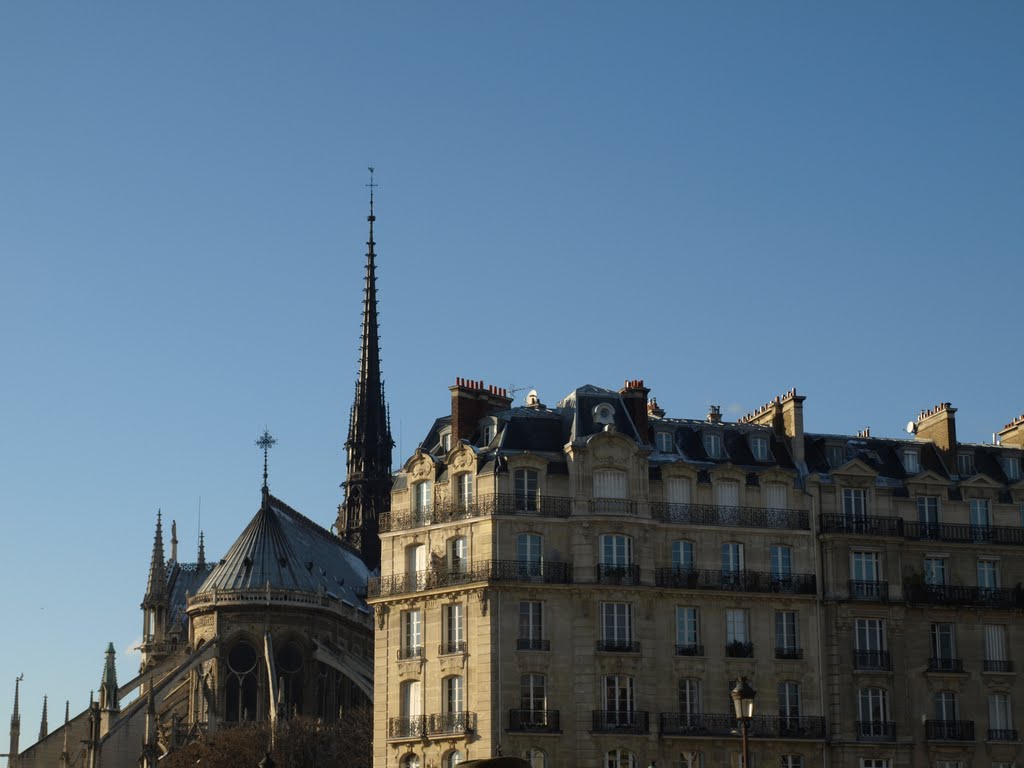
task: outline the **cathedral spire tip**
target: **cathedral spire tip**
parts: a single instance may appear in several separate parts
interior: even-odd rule
[[[256,447],[262,449],[264,461],[263,466],[263,483],[262,490],[265,496],[269,493],[268,478],[268,458],[269,450],[276,444],[277,440],[270,434],[266,426],[263,432],[255,442]]]

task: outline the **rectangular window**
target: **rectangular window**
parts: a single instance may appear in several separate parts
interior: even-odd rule
[[[632,565],[632,539],[628,536],[617,534],[609,534],[601,536],[602,552],[601,565]]]
[[[456,572],[463,572],[467,570],[468,546],[466,537],[461,536],[449,540],[448,545],[448,564],[451,571]]]
[[[800,698],[800,687],[798,683],[786,681],[778,683],[777,688],[778,714],[780,718],[799,718],[801,713]]]
[[[885,639],[884,620],[875,618],[857,618],[855,622],[855,649],[862,651],[884,651],[886,646]]]
[[[666,480],[666,499],[669,504],[687,504],[691,503],[691,480],[688,478],[682,478],[674,477]]]
[[[416,483],[413,487],[413,510],[420,515],[427,513],[431,510],[431,483],[427,481]]]
[[[988,696],[989,716],[989,729],[998,733],[989,733],[990,740],[1017,740],[1008,733],[1014,729],[1011,711],[1011,702],[1008,695],[1001,693],[993,693]]]
[[[999,588],[999,578],[998,561],[990,559],[979,559],[977,563],[977,583],[979,588],[993,590]]]
[[[537,470],[527,469],[517,469],[514,474],[514,488],[516,507],[517,511],[534,512],[539,511],[539,494],[538,490],[539,476]]]
[[[457,675],[445,678],[444,685],[444,712],[447,714],[455,714],[465,712],[463,678]]]
[[[782,483],[765,483],[763,487],[766,507],[772,509],[788,510],[788,501],[787,486]]]
[[[843,491],[843,507],[844,515],[847,521],[854,521],[863,520],[867,515],[867,498],[865,489],[857,489],[845,488]]]
[[[973,476],[976,472],[975,468],[974,455],[965,453],[957,455],[957,466],[960,477],[966,477]]]
[[[634,683],[633,678],[625,675],[609,675],[604,678],[605,685],[604,696],[605,710],[610,714],[630,715],[634,710],[635,705],[634,696]],[[621,725],[627,725],[631,723],[628,717],[610,724]]]
[[[860,758],[860,768],[891,768],[891,763],[889,759],[879,758]]]
[[[703,436],[703,442],[707,457],[715,459],[720,458],[722,454],[722,440],[720,434],[707,432]]]
[[[481,430],[481,446],[486,447],[491,443],[494,435],[494,429],[493,425],[484,425]]]
[[[943,586],[947,584],[946,558],[940,558],[933,557],[924,559],[924,576],[926,585],[933,586]]]
[[[880,560],[879,553],[871,551],[863,551],[855,550],[852,554],[852,576],[854,580],[864,582],[875,582],[879,581],[880,575]]]
[[[695,568],[694,561],[694,545],[692,541],[681,540],[673,541],[672,548],[672,565],[674,570],[679,571],[691,571]]]
[[[952,691],[940,691],[934,694],[936,720],[951,721],[959,720],[958,702],[956,693]]]
[[[794,611],[776,611],[775,616],[775,639],[777,655],[783,658],[794,658],[795,653],[800,649],[798,626],[798,613]]]
[[[831,469],[835,469],[841,467],[847,462],[846,455],[846,448],[843,446],[833,446],[835,445],[826,447],[827,461]]]
[[[520,563],[540,564],[543,560],[543,538],[540,534],[525,533],[517,535],[517,561]]]
[[[721,551],[721,570],[726,573],[737,573],[743,570],[743,544],[731,542],[722,544]]]
[[[981,527],[986,528],[991,525],[989,503],[988,499],[970,499],[970,505],[971,525],[974,527]]]
[[[726,609],[727,643],[749,643],[748,623],[747,619],[748,615],[746,609]]]
[[[770,559],[771,575],[774,580],[779,580],[787,578],[792,575],[792,550],[789,546],[781,545],[772,545],[770,548]]]
[[[769,460],[768,440],[763,437],[753,437],[751,440],[751,446],[753,457],[758,461],[765,461]]]
[[[446,453],[450,451],[451,447],[451,432],[442,435],[441,440],[441,444],[442,450]]]
[[[676,607],[676,644],[682,652],[696,654],[697,648],[700,642],[699,637],[699,630],[698,609],[694,607]]]
[[[737,507],[740,503],[740,486],[738,482],[725,480],[716,482],[713,487],[715,504],[728,507]]]
[[[687,715],[697,715],[701,713],[701,691],[700,680],[693,678],[684,678],[680,680],[679,691],[679,699],[680,713]]]
[[[905,471],[908,475],[917,475],[920,471],[920,465],[917,451],[907,450],[903,454],[903,463]]]
[[[954,625],[950,623],[932,623],[930,629],[932,658],[938,660],[951,660],[956,658],[956,653],[954,629]]]
[[[530,713],[547,711],[546,693],[546,681],[543,674],[532,673],[521,675],[521,689],[520,708]],[[543,725],[543,723],[534,723],[530,724]]]
[[[632,637],[631,627],[632,621],[632,606],[628,603],[602,603],[602,638],[605,644],[623,646],[630,644]]]
[[[460,602],[443,606],[443,615],[445,634],[445,644],[443,650],[447,653],[455,653],[464,651],[464,608]]]
[[[624,499],[628,498],[627,474],[619,470],[596,470],[593,475],[594,489],[593,493],[594,498],[615,499]]]
[[[939,499],[935,496],[917,496],[918,520],[923,524],[931,526],[939,524]]]
[[[674,442],[672,434],[669,432],[660,431],[656,433],[656,447],[659,452],[664,453],[674,453]]]
[[[1003,457],[1002,464],[1005,475],[1010,482],[1015,482],[1021,478],[1021,460],[1017,457]]]
[[[802,755],[783,754],[780,759],[780,768],[804,768],[804,761]]]
[[[890,721],[890,716],[888,710],[887,691],[880,687],[860,688],[858,700],[858,717],[860,721],[867,723],[885,723]],[[867,729],[868,735],[879,736],[885,735],[872,729]]]
[[[456,477],[456,504],[461,509],[468,509],[473,500],[473,477],[472,473],[466,472]]]
[[[403,611],[402,618],[403,629],[402,642],[402,656],[406,658],[422,656],[423,637],[422,614],[420,610]]]
[[[543,637],[543,619],[542,601],[520,601],[519,628],[519,640],[540,641]]]
[[[984,625],[984,667],[985,671],[1002,672],[1012,671],[1007,655],[1006,626],[1002,625]]]

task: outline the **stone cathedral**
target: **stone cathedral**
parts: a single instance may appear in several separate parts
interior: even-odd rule
[[[272,721],[304,714],[333,722],[345,708],[369,704],[373,695],[373,627],[365,593],[367,578],[380,567],[379,516],[389,511],[392,441],[380,365],[376,278],[372,172],[371,168],[369,230],[365,267],[361,351],[347,440],[347,472],[342,503],[338,506],[335,535],[270,492],[265,457],[274,440],[266,432],[256,444],[264,450],[264,483],[253,503],[259,508],[221,559],[207,560],[202,533],[195,562],[180,561],[175,523],[170,526],[169,553],[165,547],[165,523],[157,512],[150,567],[141,605],[143,630],[141,669],[119,674],[113,643],[106,648],[97,695],[84,710],[73,714],[66,704],[62,723],[50,731],[44,707],[38,741],[22,748],[19,680],[15,685],[15,704],[11,722],[9,767],[16,768],[155,768],[160,757],[200,736],[245,721]]]

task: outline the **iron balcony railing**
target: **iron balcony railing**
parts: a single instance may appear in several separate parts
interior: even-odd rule
[[[422,715],[417,716],[392,718],[388,720],[388,739],[414,738],[418,738],[426,735],[426,728],[427,718]]]
[[[987,729],[987,741],[1009,741],[1014,742],[1018,741],[1018,731],[1015,729],[991,729]]]
[[[625,499],[603,498],[594,498],[589,501],[589,509],[591,514],[600,515],[613,515],[636,516],[637,512],[637,505],[633,500]]]
[[[896,727],[895,722],[887,721],[871,721],[856,721],[856,732],[858,741],[895,741]]]
[[[927,671],[934,672],[955,672],[959,673],[964,671],[962,658],[948,657],[930,657],[928,662]]]
[[[596,564],[596,578],[597,582],[603,584],[636,585],[640,583],[639,564]]]
[[[888,583],[883,581],[857,580],[849,580],[849,594],[851,600],[883,602],[887,602],[889,598],[889,594]]]
[[[465,641],[449,641],[438,645],[438,655],[453,655],[465,653],[467,648]]]
[[[550,651],[550,640],[538,638],[518,638],[516,642],[517,650],[544,651]]]
[[[475,731],[477,722],[477,716],[475,712],[464,711],[455,713],[433,714],[428,716],[426,729],[427,735],[462,734]]]
[[[801,530],[810,530],[808,512],[802,511],[771,508],[715,505],[711,504],[685,504],[654,502],[650,504],[651,517],[662,522],[695,525]]]
[[[483,581],[511,581],[553,584],[566,584],[571,582],[571,572],[569,564],[561,562],[544,562],[536,563],[507,560],[482,560],[462,563],[458,566],[432,568],[409,574],[397,574],[386,577],[371,578],[367,585],[368,598],[383,597],[455,586],[462,584]]]
[[[822,533],[844,533],[860,535],[901,537],[904,535],[903,522],[901,518],[874,516],[854,516],[828,513],[821,516]]]
[[[486,494],[477,496],[472,501],[437,500],[427,509],[390,512],[381,514],[379,524],[381,532],[401,531],[434,524],[495,515],[531,515],[553,517],[569,517],[572,509],[572,499],[565,497],[542,496],[535,494]]]
[[[670,568],[656,568],[655,573],[655,585],[665,587],[690,589],[816,595],[816,579],[814,574],[791,574],[783,575],[769,572],[692,569],[674,567]]]
[[[421,644],[416,646],[412,646],[400,648],[397,653],[397,657],[399,660],[420,659],[424,658],[424,648]]]
[[[1024,591],[1016,589],[946,585],[911,584],[907,582],[904,586],[904,594],[907,602],[943,605],[961,605],[996,608],[1024,608]]]
[[[1004,660],[992,660],[986,659],[983,663],[983,671],[987,672],[1004,673],[1012,673],[1014,669],[1012,661]]]
[[[909,521],[904,524],[904,536],[909,539],[930,540],[957,543],[971,543],[982,542],[1012,545],[1024,545],[1024,527],[974,525]]]
[[[881,650],[854,650],[854,668],[858,670],[891,670],[891,659],[890,652]]]
[[[550,710],[510,709],[509,714],[509,731],[560,732],[560,710]]]
[[[645,711],[593,710],[592,714],[592,731],[597,732],[604,732],[646,734],[649,730],[649,713]]]
[[[675,651],[677,656],[704,656],[704,646],[700,644],[676,644]]]
[[[974,721],[950,720],[934,720],[930,719],[925,722],[927,740],[954,741],[975,741]]]
[[[788,647],[776,647],[775,652],[775,657],[778,659],[791,660],[798,660],[803,659],[804,654],[802,648]]]
[[[638,641],[630,640],[624,640],[611,639],[607,640],[598,640],[596,643],[596,650],[600,652],[623,653],[639,653],[641,649],[641,645]]]
[[[753,658],[754,654],[754,646],[752,642],[747,642],[735,641],[726,644],[725,649],[725,656],[735,658]]]
[[[734,714],[707,714],[661,713],[659,717],[659,731],[662,736],[728,736],[736,734],[738,730],[737,719]],[[751,719],[749,732],[752,737],[765,738],[808,739],[823,739],[825,735],[825,718],[818,716],[787,717],[783,716],[757,715]]]

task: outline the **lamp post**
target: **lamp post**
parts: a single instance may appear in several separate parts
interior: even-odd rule
[[[749,683],[744,675],[737,682],[731,693],[735,709],[735,713],[740,725],[742,744],[742,756],[743,768],[750,768],[748,745],[748,730],[754,711],[754,700],[756,696],[756,691]]]

